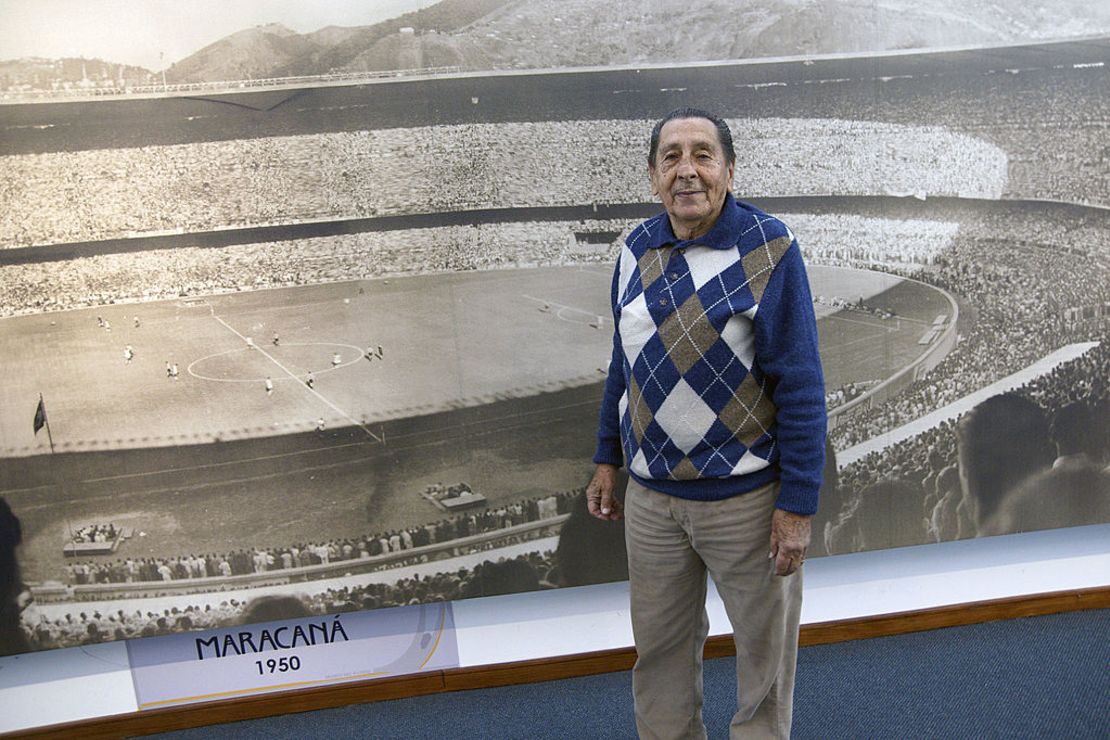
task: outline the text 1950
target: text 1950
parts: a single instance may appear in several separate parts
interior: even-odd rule
[[[255,662],[257,668],[260,675],[268,673],[281,673],[299,670],[301,666],[300,658],[294,655],[293,656],[283,657],[275,659],[271,658],[264,661],[259,660]]]

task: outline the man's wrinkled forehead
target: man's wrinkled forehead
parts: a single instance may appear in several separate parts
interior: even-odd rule
[[[661,129],[656,156],[669,151],[687,149],[706,149],[722,155],[723,150],[715,124],[708,119],[691,117],[668,120]]]

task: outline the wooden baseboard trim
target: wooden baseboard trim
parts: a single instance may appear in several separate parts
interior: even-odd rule
[[[307,689],[112,716],[40,728],[18,733],[20,737],[67,738],[78,736],[90,739],[127,737],[400,698],[454,691],[533,683],[630,669],[635,659],[634,649],[625,648],[494,665],[443,670],[429,673]],[[1000,620],[1110,607],[1110,586],[1016,597],[806,625],[801,629],[800,643],[802,647],[909,633]],[[730,635],[711,637],[705,647],[706,658],[726,657],[735,653]]]
[[[802,647],[852,640],[879,637],[1001,620],[1110,607],[1110,586],[1093,589],[1083,589],[1039,594],[968,603],[839,621],[809,624],[802,628],[799,642]]]

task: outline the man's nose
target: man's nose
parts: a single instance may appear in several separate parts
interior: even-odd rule
[[[694,160],[690,157],[682,157],[679,162],[676,173],[679,177],[686,178],[697,177],[697,172],[694,166]]]

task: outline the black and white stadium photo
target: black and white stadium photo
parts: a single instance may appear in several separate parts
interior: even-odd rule
[[[623,524],[589,516],[586,497],[616,327],[610,294],[621,246],[637,224],[664,211],[647,175],[651,126],[669,111],[690,106],[722,115],[735,141],[734,197],[782,218],[801,247],[816,316],[828,419],[825,469],[810,558],[1110,521],[1110,4],[1074,1],[818,0],[393,0],[389,2],[193,2],[2,0],[0,10],[0,656],[243,624],[260,597],[291,597],[298,614],[324,615],[627,580]]]

